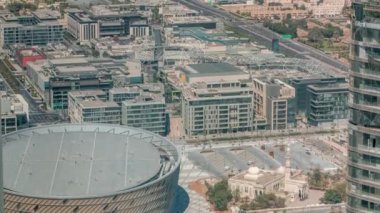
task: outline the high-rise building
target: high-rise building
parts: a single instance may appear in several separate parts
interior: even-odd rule
[[[349,107],[351,108],[349,130],[349,146],[348,169],[347,181],[348,181],[347,193],[348,197],[347,204],[347,212],[353,213],[364,212],[380,212],[380,74],[380,5],[378,0],[354,0],[352,7],[353,9],[351,53],[351,71],[350,90],[351,90]]]

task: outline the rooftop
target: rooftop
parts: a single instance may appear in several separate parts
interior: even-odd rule
[[[203,76],[218,75],[222,74],[223,75],[230,75],[243,74],[247,74],[235,66],[232,65],[227,63],[204,63],[202,64],[193,64],[186,66],[183,70],[184,73],[189,76]]]
[[[148,184],[161,175],[160,171],[163,163],[171,163],[173,167],[178,166],[178,153],[173,144],[158,135],[142,130],[124,126],[100,124],[84,124],[78,125],[66,124],[27,129],[4,136],[4,186],[9,192],[28,196],[66,198],[93,197],[121,193],[142,185]],[[170,155],[169,160],[162,160],[161,155]]]
[[[231,178],[233,180],[251,181],[255,183],[264,187],[268,184],[272,183],[272,182],[285,177],[284,173],[282,172],[272,171],[268,171],[262,170],[256,167],[252,167],[247,171],[245,171]]]

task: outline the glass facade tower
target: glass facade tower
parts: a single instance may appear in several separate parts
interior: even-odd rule
[[[380,0],[353,0],[352,6],[353,10],[352,17],[352,33],[351,52],[350,56],[351,60],[350,91],[351,91],[349,105],[351,109],[349,129],[349,143],[348,172],[347,179],[348,183],[347,190],[347,212],[380,212]]]

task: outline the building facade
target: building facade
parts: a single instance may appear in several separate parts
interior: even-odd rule
[[[253,79],[252,86],[254,102],[254,106],[255,112],[258,117],[262,117],[266,118],[268,124],[268,128],[273,130],[284,129],[295,126],[295,89],[291,86],[277,79],[271,80],[265,80]]]
[[[50,43],[59,43],[63,42],[63,38],[64,28],[62,24],[57,21],[58,17],[53,16],[53,14],[48,13],[52,11],[35,11],[31,15],[23,16],[15,16],[11,14],[1,14],[0,19],[0,46],[3,46],[17,44],[24,44],[29,46],[40,45],[46,45]]]
[[[380,152],[380,94],[379,90],[380,86],[380,20],[380,8],[379,1],[375,0],[355,0],[352,4],[353,11],[351,52],[350,56],[351,60],[350,99],[349,107],[351,108],[349,130],[349,147],[347,185],[347,212],[351,213],[366,212],[380,212]]]
[[[308,107],[309,103],[307,88],[308,86],[313,85],[317,85],[321,86],[326,85],[338,83],[346,83],[346,79],[343,77],[339,77],[322,75],[320,76],[307,76],[300,78],[293,78],[289,80],[289,84],[295,88],[296,100],[296,112],[299,113],[305,113]]]
[[[249,87],[244,87],[238,82],[216,82],[212,83],[202,83],[194,84],[182,91],[182,116],[186,135],[190,136],[214,134],[233,133],[237,132],[252,131],[254,128],[254,116],[252,96],[251,91]]]
[[[101,90],[90,90],[88,91],[72,91],[68,93],[68,113],[71,123],[101,123],[116,124],[120,124],[121,116],[121,109],[119,105],[115,102],[107,100],[107,93]]]
[[[321,86],[312,85],[308,86],[309,100],[310,101],[309,106],[307,112],[308,123],[315,126],[319,126],[319,125],[327,122],[331,122],[348,118],[348,94],[349,92],[347,84],[335,84],[331,85]]]
[[[125,61],[119,61],[110,59],[76,58],[63,58],[61,59],[53,59],[37,61],[32,63],[28,63],[27,68],[27,75],[42,95],[50,108],[56,110],[66,110],[68,106],[68,100],[67,95],[69,91],[78,90],[88,90],[99,89],[107,91],[115,86],[122,86],[132,83],[142,83],[143,79],[141,74],[141,70],[132,70]]]
[[[68,26],[67,28],[69,33],[80,42],[84,41],[88,41],[92,39],[96,39],[99,38],[99,25],[97,21],[92,19],[91,19],[89,15],[81,11],[77,11],[71,12],[69,11],[67,15],[67,22]]]
[[[29,105],[21,95],[17,94],[16,95],[10,94],[4,91],[0,91],[1,111],[1,128],[2,134],[7,134],[18,130],[19,129],[28,127],[29,117]]]
[[[127,100],[122,103],[122,117],[121,121],[122,125],[125,125],[140,128],[162,135],[167,135],[169,130],[169,126],[168,124],[169,120],[169,116],[166,112],[166,106],[164,97],[160,95],[151,94],[147,93],[143,93],[132,100]]]

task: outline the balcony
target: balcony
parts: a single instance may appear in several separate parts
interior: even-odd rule
[[[362,169],[366,169],[372,171],[379,172],[380,174],[380,164],[375,164],[361,160],[357,160],[357,162],[356,162],[349,160],[348,163],[348,165]],[[377,187],[380,187],[380,180],[371,179],[367,177],[363,176],[359,177],[361,178],[369,180],[367,181],[371,181],[375,182]]]
[[[378,195],[370,193],[363,192],[362,190],[358,189],[355,190],[353,189],[347,191],[347,195],[359,198],[360,199],[368,201],[375,203],[380,203],[380,195]],[[380,210],[380,208],[378,207],[379,209],[377,210]]]
[[[348,105],[351,108],[357,109],[358,110],[370,112],[378,114],[380,114],[380,105],[376,105],[372,104],[371,105],[366,103],[355,103],[349,102]]]
[[[360,72],[351,71],[351,73],[350,71],[351,76],[356,77],[367,79],[377,80],[380,81],[380,77],[379,72],[376,72],[368,70],[360,70]]]

